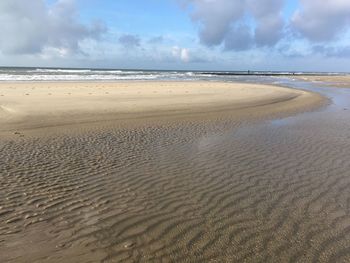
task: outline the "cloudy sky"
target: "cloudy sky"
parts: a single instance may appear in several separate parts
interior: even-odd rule
[[[252,70],[350,71],[350,0],[344,0],[146,0],[0,0],[0,66],[47,66],[70,67],[145,68],[154,69]]]

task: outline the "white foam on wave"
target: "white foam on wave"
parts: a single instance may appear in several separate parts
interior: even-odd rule
[[[135,80],[193,80],[202,77],[209,77],[204,74],[197,72],[164,71],[148,71],[126,70],[78,69],[56,69],[38,68],[36,69],[6,69],[0,70],[0,81],[96,81],[103,80],[101,81]]]
[[[35,72],[44,73],[88,73],[92,71],[87,69],[86,70],[80,69],[79,69],[36,69]]]
[[[75,81],[94,80],[98,81],[99,80],[111,80],[109,81],[116,80],[146,80],[157,79],[160,77],[156,75],[126,75],[122,76],[118,75],[103,75],[99,74],[81,75],[74,74],[66,75],[43,75],[39,74],[33,75],[18,75],[2,74],[0,77],[0,81]]]

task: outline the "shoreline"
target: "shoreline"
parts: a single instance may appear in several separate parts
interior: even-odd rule
[[[124,82],[46,82],[0,83],[0,132],[11,132],[19,130],[30,130],[88,124],[97,124],[103,122],[135,122],[178,119],[202,119],[226,117],[242,118],[267,117],[271,115],[290,115],[298,112],[311,110],[325,104],[326,99],[318,94],[305,91],[271,85],[239,83],[186,81],[138,81],[132,82],[126,81]]]

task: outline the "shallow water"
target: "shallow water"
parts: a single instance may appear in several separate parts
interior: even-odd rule
[[[14,141],[0,141],[0,255],[3,262],[125,262],[209,262],[348,262],[350,258],[350,89],[333,89],[281,78],[260,78],[259,82],[275,83],[320,92],[333,100],[330,105],[316,111],[282,119],[261,121],[252,123],[237,123],[230,121],[194,122],[178,125],[158,125],[136,129],[103,130],[79,135],[22,139]]]

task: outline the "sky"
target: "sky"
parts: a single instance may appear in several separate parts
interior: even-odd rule
[[[0,66],[90,67],[101,68],[155,69],[212,70],[261,70],[350,72],[350,0],[344,0],[116,0],[0,0]]]

